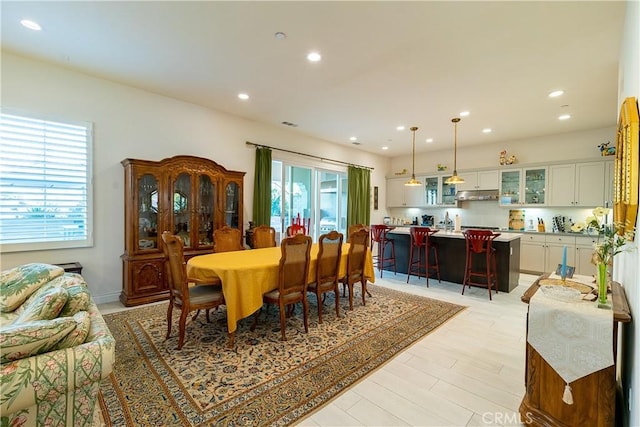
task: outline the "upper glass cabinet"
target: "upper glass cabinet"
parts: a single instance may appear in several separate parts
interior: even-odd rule
[[[529,168],[500,171],[500,205],[542,205],[546,204],[546,193],[547,171],[546,167]]]
[[[239,228],[239,216],[238,211],[240,194],[239,193],[239,185],[234,182],[230,182],[226,185],[225,192],[225,196],[224,215],[225,225],[231,227],[235,228]]]
[[[213,240],[214,217],[216,208],[215,198],[216,192],[215,184],[212,181],[208,175],[199,175],[199,196],[198,219],[198,242],[199,246],[207,246],[212,244]]]
[[[185,247],[191,246],[190,232],[191,228],[191,206],[192,202],[191,191],[191,179],[190,175],[186,173],[181,173],[174,183],[173,194],[173,202],[172,206],[173,210],[173,215],[174,233],[181,237],[182,240]]]
[[[158,247],[157,237],[158,205],[158,182],[155,176],[150,174],[143,174],[138,181],[138,233],[137,240],[139,249],[153,249]]]

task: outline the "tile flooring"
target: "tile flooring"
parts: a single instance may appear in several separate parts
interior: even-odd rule
[[[527,305],[520,301],[520,297],[537,276],[521,275],[518,287],[513,292],[493,294],[493,301],[489,301],[486,289],[474,288],[465,290],[465,295],[461,295],[461,285],[430,280],[430,287],[426,288],[425,279],[412,276],[408,285],[406,275],[384,272],[384,279],[377,278],[374,286],[382,286],[467,306],[465,310],[336,398],[320,410],[297,424],[301,426],[509,426],[520,425],[518,410],[524,391],[525,332]],[[102,314],[123,309],[120,302],[100,305]]]

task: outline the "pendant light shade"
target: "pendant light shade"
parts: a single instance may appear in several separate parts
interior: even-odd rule
[[[404,184],[407,186],[418,186],[422,184],[420,181],[416,180],[415,175],[415,133],[418,129],[419,128],[414,126],[409,129],[413,132],[412,139],[412,144],[413,148],[412,155],[412,174],[411,179],[410,179]]]
[[[460,123],[461,118],[453,118],[452,121],[454,124],[454,166],[453,175],[444,182],[447,184],[460,184],[466,182],[462,178],[458,176],[457,171],[457,125],[459,121]]]

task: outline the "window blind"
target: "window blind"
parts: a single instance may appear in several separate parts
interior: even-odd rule
[[[10,114],[3,111],[0,115],[0,243],[2,252],[80,247],[92,245],[91,214],[91,125],[87,123],[68,123]]]

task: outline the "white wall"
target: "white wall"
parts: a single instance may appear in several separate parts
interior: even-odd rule
[[[291,129],[265,125],[111,82],[8,53],[2,52],[1,74],[2,106],[57,118],[94,122],[94,179],[95,245],[91,248],[2,254],[0,261],[2,270],[28,262],[56,263],[78,261],[84,266],[83,273],[97,303],[117,300],[122,288],[122,264],[120,257],[124,250],[124,207],[123,186],[124,174],[120,161],[126,158],[157,160],[180,154],[210,158],[228,169],[246,171],[244,183],[244,212],[245,226],[252,217],[254,148],[246,145],[248,141],[373,167],[371,185],[380,187],[380,198],[384,200],[385,176],[388,172],[388,159],[305,136]],[[380,222],[385,211],[372,211],[372,222]],[[331,165],[322,162],[322,168],[332,169]],[[273,151],[274,158],[279,157],[279,152]]]
[[[624,286],[634,319],[631,323],[623,324],[622,331],[624,345],[621,349],[624,362],[621,367],[624,401],[624,414],[627,426],[640,426],[640,380],[640,327],[638,323],[640,319],[640,279],[638,267],[640,263],[640,232],[635,233],[634,250],[618,255],[614,260],[614,279]],[[628,97],[640,98],[640,1],[627,1],[627,7],[619,68],[619,106]],[[636,224],[636,230],[640,230],[640,220]]]

